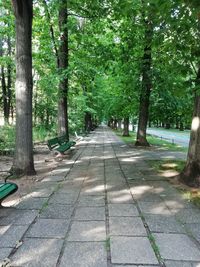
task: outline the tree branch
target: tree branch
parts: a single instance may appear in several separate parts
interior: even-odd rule
[[[45,13],[48,20],[49,26],[51,37],[53,43],[55,55],[57,60],[57,66],[59,62],[59,59],[58,50],[56,45],[54,31],[53,26],[51,22],[51,17],[49,11],[48,6],[46,2],[46,0],[42,0],[45,10]]]

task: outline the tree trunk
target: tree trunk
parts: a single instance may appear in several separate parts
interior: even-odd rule
[[[4,121],[6,123],[8,123],[7,116],[6,117],[7,113],[7,90],[5,76],[5,72],[4,67],[1,67],[1,83],[2,89],[3,101],[3,105]]]
[[[198,94],[198,90],[195,94],[194,110],[193,113],[192,123],[190,136],[190,140],[186,164],[183,170],[180,174],[180,179],[188,185],[191,186],[200,187],[200,97]],[[199,68],[196,81],[196,85],[199,86],[200,84],[200,66]]]
[[[16,21],[16,82],[15,86],[16,92],[16,141],[15,154],[14,161],[12,169],[16,174],[24,174],[31,175],[35,174],[33,158],[33,151],[32,128],[32,89],[33,85],[32,80],[32,44],[31,40],[32,34],[32,28],[33,6],[32,0],[14,0],[12,1],[14,9]]]
[[[11,89],[12,83],[12,68],[10,62],[7,66],[7,101],[6,112],[5,117],[8,124],[9,122],[10,113],[11,105],[11,101],[12,93]],[[11,58],[11,42],[10,37],[9,35],[7,40],[8,50],[8,54]]]
[[[129,117],[125,117],[127,118],[124,118],[124,123],[123,136],[128,136],[126,137],[130,136],[129,133]]]
[[[120,130],[122,129],[122,120],[120,119],[118,119],[118,128],[117,126],[118,130]]]
[[[92,117],[90,113],[88,112],[86,112],[85,115],[85,131],[90,131],[92,128]]]
[[[151,68],[152,64],[151,51],[151,46],[153,34],[153,26],[151,21],[147,20],[145,20],[145,40],[146,46],[145,44],[142,69],[142,87],[140,97],[139,118],[137,134],[137,139],[135,145],[140,146],[149,146],[149,144],[146,138],[146,133],[147,125],[149,114],[149,103],[150,93],[152,85],[152,81]]]
[[[166,122],[165,127],[165,129],[170,129],[171,127],[170,123],[168,122]]]
[[[184,131],[184,129],[183,122],[180,122],[180,126],[179,129],[180,131]]]
[[[114,129],[117,130],[117,119],[114,119]]]
[[[59,49],[59,54],[58,69],[60,74],[60,78],[58,100],[58,134],[61,135],[67,135],[67,138],[69,138],[68,121],[68,74],[65,73],[68,69],[68,30],[67,26],[68,26],[67,0],[61,0],[59,4],[60,4],[59,11],[59,29],[61,34],[61,38]]]

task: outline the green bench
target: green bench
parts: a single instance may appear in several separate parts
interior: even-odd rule
[[[51,150],[55,150],[61,153],[63,153],[69,149],[77,143],[74,141],[69,141],[65,135],[62,136],[53,138],[47,141],[48,148]]]
[[[7,179],[12,175],[10,175],[5,178],[5,182],[4,183],[0,183],[0,206],[2,202],[5,198],[14,193],[17,191],[18,187],[15,183],[7,182]]]

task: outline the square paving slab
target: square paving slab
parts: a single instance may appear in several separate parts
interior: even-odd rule
[[[76,202],[78,195],[70,193],[64,194],[59,193],[55,193],[50,199],[49,203],[58,204],[74,204]]]
[[[68,229],[69,221],[65,219],[38,219],[35,224],[34,223],[26,236],[29,237],[39,237],[43,238],[47,237],[58,238],[64,238],[65,235]]]
[[[105,208],[103,207],[80,207],[76,209],[75,218],[73,219],[77,220],[96,221],[101,220],[99,221],[105,220]]]
[[[48,198],[32,198],[34,197],[26,199],[25,198],[23,199],[22,200],[19,204],[16,205],[16,208],[21,209],[27,209],[32,210],[37,209],[35,210],[40,209],[41,209],[45,202],[47,202]]]
[[[0,241],[0,246],[1,248],[6,247],[15,247],[17,242],[20,240],[26,231],[28,227],[28,225],[12,225],[2,236],[1,234]]]
[[[99,242],[72,242],[68,242],[65,247],[63,257],[62,255],[60,267],[87,267],[107,267],[107,256],[106,252],[105,243]]]
[[[18,248],[17,252],[16,252],[12,258],[11,263],[12,261],[12,266],[29,267],[55,267],[63,242],[62,240],[54,239],[46,239],[29,238],[25,239],[22,246]]]
[[[164,259],[173,260],[198,261],[200,261],[200,251],[198,247],[196,245],[188,236],[181,234],[154,234],[156,243],[159,249],[161,255]]]
[[[137,265],[142,264],[158,264],[158,261],[154,253],[149,241],[147,237],[111,237],[111,261],[112,263],[121,264],[133,264]]]
[[[169,216],[161,215],[156,215],[146,214],[145,217],[145,221],[146,221],[148,225],[150,230],[153,232],[173,233],[185,233],[185,231],[184,226],[177,222],[177,221],[173,215]]]
[[[103,221],[92,221],[84,222],[86,221],[77,222],[79,221],[74,221],[71,227],[67,241],[105,241],[106,239],[106,235],[105,222]]]
[[[113,235],[136,236],[143,236],[147,235],[146,230],[142,222],[141,218],[137,217],[110,217],[109,220],[110,230],[110,234]]]
[[[133,204],[110,204],[108,205],[109,211],[109,216],[118,216],[122,217],[129,216],[127,217],[134,216],[138,216],[139,214],[137,209],[135,205]]]
[[[96,196],[89,196],[81,195],[79,199],[78,207],[79,206],[89,206],[87,207],[92,206],[90,207],[95,206],[104,206],[105,204],[105,200],[104,196],[94,195]]]
[[[45,208],[43,209],[40,215],[41,218],[48,218],[61,219],[65,219],[65,218],[69,219],[71,217],[73,210],[73,206],[69,205],[57,204],[50,204]]]

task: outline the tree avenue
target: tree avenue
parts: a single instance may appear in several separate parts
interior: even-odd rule
[[[189,149],[186,165],[179,176],[180,180],[187,184],[200,187],[200,126],[200,102],[199,98],[200,78],[199,57],[200,53],[199,42],[200,33],[199,28],[200,9],[199,0],[185,1],[136,0],[132,1],[94,0],[41,0],[37,1],[25,0],[14,1],[6,0],[0,3],[1,16],[0,31],[0,72],[1,76],[0,87],[0,122],[4,121],[4,126],[0,126],[0,141],[5,139],[1,135],[1,129],[16,129],[15,153],[13,167],[13,173],[34,174],[33,147],[33,141],[37,141],[36,134],[41,133],[40,140],[44,141],[51,137],[66,135],[68,139],[72,135],[89,131],[102,122],[106,123],[117,131],[121,131],[123,136],[132,136],[131,130],[137,128],[136,139],[132,142],[137,146],[145,147],[151,145],[147,133],[147,127],[163,127],[167,129],[175,128],[181,131],[190,129],[192,119],[192,124]]]

